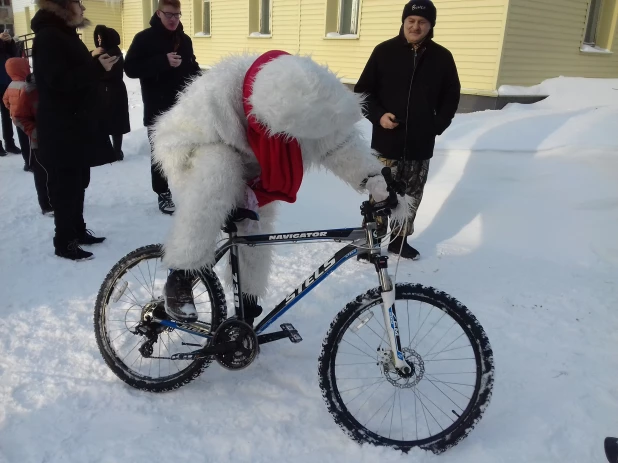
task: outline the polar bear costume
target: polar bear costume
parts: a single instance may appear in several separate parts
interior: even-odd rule
[[[195,270],[213,265],[216,245],[225,221],[235,207],[251,207],[252,195],[246,184],[260,175],[261,167],[248,141],[248,119],[243,107],[243,86],[245,76],[259,55],[242,55],[227,58],[191,82],[179,96],[177,104],[157,120],[153,137],[155,159],[168,179],[177,206],[171,229],[164,246],[164,264],[173,269]],[[367,190],[378,200],[387,196],[385,183],[380,173],[382,166],[355,125],[362,117],[361,98],[345,87],[332,72],[307,57],[295,56],[280,51],[278,56],[262,65],[252,81],[251,95],[248,99],[253,117],[273,136],[280,135],[297,142],[301,149],[303,171],[319,167],[328,169],[360,193]],[[241,247],[239,251],[240,263],[243,273],[243,293],[255,296],[264,296],[271,264],[271,246]],[[273,233],[277,201],[258,208],[259,222],[239,222],[239,235]],[[406,204],[401,203],[393,212],[393,220],[403,221],[407,213]]]

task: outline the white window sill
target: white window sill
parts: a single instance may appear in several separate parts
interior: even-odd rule
[[[360,35],[356,34],[350,34],[340,35],[337,33],[329,33],[322,39],[329,40],[358,40]]]
[[[209,34],[201,33],[198,33],[194,34],[194,37],[200,37],[209,38],[213,35]]]
[[[586,45],[582,45],[581,49],[580,47],[580,52],[584,53],[595,54],[613,54],[613,52],[609,50],[605,49],[595,46]]]
[[[263,34],[256,32],[249,34],[248,38],[257,39],[265,39],[272,38],[272,34]]]

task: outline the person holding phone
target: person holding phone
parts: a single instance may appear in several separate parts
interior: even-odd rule
[[[180,91],[195,77],[200,74],[200,69],[195,57],[190,37],[184,33],[181,21],[181,5],[179,0],[159,0],[158,8],[150,21],[151,27],[137,34],[127,52],[125,60],[125,72],[128,77],[140,79],[144,109],[144,124],[148,129],[149,138],[152,138],[152,130],[156,117],[167,111],[173,106]],[[152,189],[158,196],[158,203],[160,211],[165,214],[174,214],[175,205],[166,179],[152,161],[151,166]]]
[[[85,191],[90,181],[90,168],[98,164],[108,146],[111,153],[111,146],[98,125],[98,102],[97,87],[101,77],[112,69],[118,58],[103,54],[94,59],[87,47],[78,36],[77,29],[85,27],[89,22],[84,16],[85,8],[81,0],[37,0],[39,9],[31,21],[31,28],[35,34],[32,53],[34,74],[39,96],[37,116],[38,152],[48,170],[50,197],[54,212],[55,226],[54,247],[56,256],[77,261],[91,259],[93,254],[84,250],[80,246],[101,243],[106,238],[94,236],[86,227],[83,215]]]
[[[100,116],[101,126],[105,134],[111,136],[116,161],[120,161],[124,159],[122,148],[123,135],[130,132],[129,110],[127,89],[123,79],[124,75],[124,59],[119,46],[121,42],[119,33],[114,29],[101,25],[97,25],[94,31],[95,50],[92,51],[92,56],[96,58],[106,53],[111,56],[118,57],[118,60],[111,70],[103,75],[99,83],[99,94],[102,107]]]
[[[413,234],[416,214],[422,198],[437,135],[441,135],[450,125],[459,104],[461,86],[453,56],[448,50],[432,40],[437,14],[435,5],[429,0],[412,0],[405,5],[402,16],[402,26],[398,36],[380,44],[374,49],[354,89],[356,93],[365,94],[365,115],[373,125],[372,146],[380,154],[383,164],[396,169],[398,179],[407,183],[406,193],[412,198],[407,225],[400,228],[398,235],[389,245],[389,251],[414,260],[420,258],[420,253],[407,242],[407,237]],[[386,235],[387,223],[380,223],[379,235]]]

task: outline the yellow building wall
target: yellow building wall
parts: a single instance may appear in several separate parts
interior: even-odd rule
[[[14,12],[13,16],[14,20],[14,32],[15,30],[14,36],[18,36],[27,34],[31,32],[30,27],[29,21],[27,20],[27,16],[25,11],[21,11],[19,12]]]
[[[602,24],[608,24],[608,14],[613,20],[614,27],[608,29],[614,33],[610,41],[612,54],[593,53],[580,51],[585,31],[589,0],[510,0],[510,4],[498,85],[535,85],[546,79],[559,76],[597,77],[603,78],[618,77],[618,32],[615,26],[617,12],[615,6],[615,0],[605,0],[602,20]]]
[[[122,5],[119,3],[106,2],[105,0],[84,0],[84,5],[86,9],[84,16],[91,21],[91,25],[79,31],[82,33],[82,39],[89,49],[95,49],[93,33],[96,25],[104,25],[114,29],[120,34],[121,40],[123,36],[122,17]]]
[[[211,37],[196,36],[196,24],[200,23],[196,16],[201,14],[202,3],[198,0],[190,4],[185,0],[182,6],[183,16],[182,20],[185,32],[192,37],[194,48],[198,62],[204,66],[211,66],[230,53],[245,52],[262,52],[274,49],[279,49],[294,53],[298,52],[299,24],[299,0],[272,0],[271,38],[261,38],[249,37],[249,0],[212,0],[211,5]]]
[[[376,45],[398,34],[404,0],[361,0],[358,38],[352,39],[336,38],[326,38],[326,24],[327,0],[272,0],[272,38],[248,38],[249,20],[249,0],[211,0],[211,37],[195,37],[194,14],[201,14],[201,2],[197,0],[192,3],[183,2],[183,24],[187,33],[192,36],[198,61],[202,65],[212,65],[229,53],[246,51],[259,52],[271,49],[282,49],[291,53],[311,54],[316,61],[329,65],[345,82],[354,83],[360,75],[369,56]],[[438,20],[435,32],[435,40],[450,49],[455,57],[465,93],[491,94],[495,91],[507,12],[508,0],[434,0],[438,11]]]
[[[142,0],[123,0],[123,13],[122,17],[123,25],[123,48],[128,49],[135,35],[144,29],[144,23],[143,4]]]

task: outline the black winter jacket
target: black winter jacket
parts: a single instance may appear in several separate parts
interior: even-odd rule
[[[93,59],[88,49],[78,36],[75,28],[68,26],[65,21],[53,12],[46,9],[39,9],[31,21],[31,27],[35,35],[33,46],[33,68],[39,96],[37,115],[37,129],[39,145],[39,153],[51,166],[66,167],[90,167],[114,161],[115,157],[108,138],[99,127],[97,114],[99,110],[97,92],[98,83],[105,71],[99,62]],[[51,7],[58,8],[54,3]]]
[[[99,47],[97,38],[100,35],[102,39],[102,47],[109,56],[118,56],[119,60],[114,65],[110,71],[105,73],[100,80],[98,89],[101,106],[100,118],[102,130],[109,135],[118,135],[130,132],[130,124],[128,98],[127,90],[124,81],[124,59],[121,51],[119,47],[120,43],[120,37],[117,31],[102,25],[98,25],[95,29],[94,34],[95,48]]]
[[[398,36],[380,44],[373,51],[359,80],[354,89],[356,93],[366,94],[365,116],[373,123],[372,147],[384,157],[399,160],[403,158],[410,160],[424,160],[432,157],[435,143],[435,136],[443,133],[451,123],[459,103],[461,88],[455,63],[451,53],[445,48],[428,39],[417,51],[407,43],[402,30]],[[385,113],[393,113],[401,122],[397,128],[388,130],[381,127],[380,120]]]
[[[137,34],[134,38],[125,58],[125,72],[128,77],[140,79],[144,109],[144,126],[151,126],[154,122],[156,116],[168,110],[174,105],[177,95],[184,87],[190,79],[200,73],[200,69],[193,52],[192,40],[183,32],[182,24],[173,32],[166,29],[156,14],[150,20],[151,27]],[[182,57],[182,64],[176,68],[171,67],[166,54],[176,51]]]

